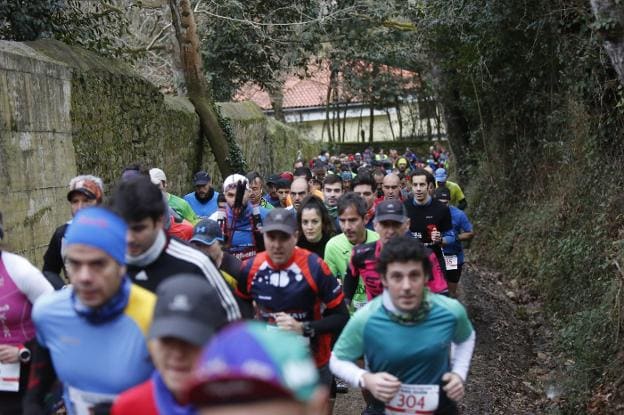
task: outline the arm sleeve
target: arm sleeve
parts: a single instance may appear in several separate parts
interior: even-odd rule
[[[11,255],[4,258],[10,272],[11,278],[18,288],[29,300],[32,305],[41,295],[55,291],[50,283],[39,270],[35,267],[26,259],[15,255]]]
[[[463,210],[467,207],[467,200],[464,198],[462,198],[458,203],[457,205],[458,209]]]
[[[56,274],[60,274],[63,267],[63,259],[61,255],[61,242],[67,226],[63,225],[58,228],[51,237],[48,247],[43,258],[44,262],[42,270],[45,272],[47,271]]]
[[[338,272],[337,261],[337,250],[331,240],[327,244],[325,248],[324,256],[323,257],[332,274],[336,276]]]
[[[236,291],[237,295],[244,299],[248,300],[252,299],[247,287],[251,268],[253,263],[253,257],[242,262],[241,269],[240,273],[236,276],[237,278],[237,286]]]
[[[199,220],[199,219],[194,211],[190,205],[186,200],[182,199],[181,200],[182,204],[181,202],[183,213],[183,217],[187,220],[193,225],[195,225]]]
[[[320,320],[310,322],[310,326],[319,334],[328,333],[339,335],[349,319],[349,312],[344,302],[341,302],[339,306],[326,310]]]
[[[232,291],[225,281],[221,274],[216,268],[210,259],[204,254],[180,242],[171,239],[169,249],[173,249],[177,250],[178,254],[186,254],[187,260],[193,263],[199,270],[201,275],[203,274],[217,292],[222,306],[226,312],[227,317],[230,322],[241,319],[241,313],[234,295]],[[172,248],[173,243],[181,244]]]
[[[445,244],[447,245],[451,244],[455,242],[456,238],[455,231],[454,233],[453,228],[442,233],[442,237]]]
[[[445,235],[448,230],[452,231],[452,219],[451,215],[450,210],[447,206],[443,211],[439,224],[439,231]]]
[[[464,341],[460,343],[452,343],[451,371],[458,374],[462,379],[465,382],[469,370],[470,364],[476,341],[476,336],[474,331],[472,331],[468,338]]]
[[[359,272],[359,268],[356,263],[357,261],[355,250],[352,253],[343,283],[343,287],[344,293],[346,299],[351,300],[355,294],[358,284],[360,276]]]
[[[378,307],[374,307],[377,303],[370,303],[353,315],[346,325],[334,346],[333,353],[338,359],[354,362],[364,355],[364,332],[367,321],[373,313]]]
[[[340,359],[332,352],[329,364],[330,365],[330,369],[334,375],[346,381],[350,385],[354,387],[359,387],[360,379],[367,371],[359,367],[354,363],[350,361]]]
[[[328,309],[336,308],[337,307],[344,303],[344,295],[340,284],[327,265],[324,260],[314,254],[310,254],[309,259],[312,272],[314,272],[314,279],[318,288],[318,296]]]
[[[463,232],[473,232],[473,226],[469,220],[466,214],[465,213],[460,217],[462,217],[461,222],[461,228]]]

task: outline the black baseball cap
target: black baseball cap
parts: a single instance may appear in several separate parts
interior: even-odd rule
[[[407,217],[405,209],[402,202],[393,200],[385,200],[378,204],[375,210],[375,219],[377,222],[386,221],[393,221],[402,223],[406,221]]]
[[[278,181],[282,180],[281,176],[277,174],[276,174],[269,176],[269,177],[266,182],[268,184],[277,184],[278,182]]]
[[[198,171],[194,176],[194,185],[199,186],[207,184],[211,182],[211,178],[209,174],[207,172],[203,171]]]
[[[193,235],[189,242],[199,242],[206,245],[213,245],[217,240],[223,242],[224,238],[223,234],[219,225],[216,221],[209,219],[203,219],[195,225],[193,231]]]
[[[280,231],[292,235],[297,231],[298,226],[294,208],[293,210],[289,210],[282,208],[271,209],[264,220],[263,228],[263,232],[276,231]]]
[[[151,325],[148,336],[149,339],[165,337],[171,337],[183,340],[198,346],[203,346],[213,336],[215,332],[228,323],[225,310],[219,306],[220,300],[217,292],[203,276],[192,274],[176,274],[163,281],[158,287],[156,292],[157,298]]]
[[[435,190],[434,197],[435,199],[450,200],[451,197],[449,188],[443,187],[439,187]]]

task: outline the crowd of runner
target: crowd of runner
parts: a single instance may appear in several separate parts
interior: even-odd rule
[[[41,272],[23,257],[0,249],[0,322],[4,336],[0,343],[0,414],[76,414],[225,414],[318,415],[332,414],[337,393],[356,393],[346,385],[362,390],[362,414],[457,414],[475,343],[475,333],[462,304],[456,298],[464,259],[462,243],[474,237],[472,226],[463,210],[468,204],[460,187],[448,178],[448,153],[438,144],[422,157],[407,149],[401,154],[396,150],[334,155],[324,152],[310,160],[295,160],[292,169],[265,177],[257,172],[229,175],[217,189],[206,171],[197,172],[193,179],[194,191],[181,197],[170,193],[166,173],[158,167],[127,166],[110,192],[106,193],[101,178],[85,174],[71,179],[67,196],[72,219],[58,227],[50,239]],[[5,236],[0,212],[0,241]]]

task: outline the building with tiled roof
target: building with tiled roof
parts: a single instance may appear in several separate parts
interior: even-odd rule
[[[286,78],[282,90],[285,121],[303,130],[310,138],[326,142],[331,141],[362,141],[362,135],[367,141],[370,131],[371,110],[367,102],[357,97],[347,97],[338,86],[339,98],[332,97],[332,105],[327,106],[331,73],[327,63],[308,68],[309,76],[290,75]],[[374,141],[385,141],[398,139],[399,131],[403,131],[403,139],[407,136],[424,135],[432,132],[444,134],[437,108],[430,99],[426,99],[427,110],[419,109],[418,101],[413,95],[402,98],[398,111],[396,107],[373,110]],[[234,101],[252,100],[270,117],[274,114],[269,94],[258,85],[246,84],[235,96]],[[414,73],[394,68],[383,67],[384,69],[411,79],[417,79]],[[358,62],[353,65],[359,65],[366,70],[367,63]],[[341,85],[340,79],[336,84]],[[424,112],[429,116],[423,117]]]

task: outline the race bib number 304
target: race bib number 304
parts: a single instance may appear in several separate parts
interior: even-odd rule
[[[437,410],[439,403],[439,385],[409,385],[403,384],[398,392],[390,403],[386,404],[385,411],[385,415],[401,415],[432,414]]]

